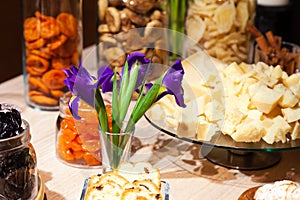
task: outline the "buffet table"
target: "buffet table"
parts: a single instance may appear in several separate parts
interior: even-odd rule
[[[242,171],[233,169],[229,169],[212,163],[204,158],[199,157],[195,160],[190,156],[180,154],[176,145],[184,146],[189,151],[200,149],[201,146],[182,141],[175,141],[173,146],[169,145],[167,152],[162,152],[157,153],[154,149],[152,144],[157,144],[158,138],[166,135],[150,125],[144,118],[137,125],[136,136],[142,138],[143,146],[134,156],[135,161],[146,160],[161,169],[161,178],[170,184],[170,199],[175,200],[222,199],[233,200],[238,199],[239,195],[249,188],[278,180],[289,179],[295,181],[300,182],[300,162],[299,155],[300,151],[296,150],[282,152],[282,160],[276,165],[267,169],[252,171]],[[18,105],[22,111],[22,117],[29,122],[32,136],[31,142],[36,150],[39,173],[45,185],[45,192],[48,200],[74,200],[80,198],[84,180],[88,177],[94,174],[101,173],[101,168],[85,169],[68,166],[62,163],[57,159],[55,150],[56,122],[58,111],[39,111],[27,106],[24,100],[23,76],[21,75],[0,84],[0,103],[10,103]],[[151,137],[143,135],[139,135],[139,133],[151,133]],[[170,136],[170,139],[175,139]]]

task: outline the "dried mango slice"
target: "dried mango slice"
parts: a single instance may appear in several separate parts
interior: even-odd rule
[[[42,78],[43,83],[50,89],[53,90],[54,88],[54,90],[63,88],[65,86],[64,81],[65,77],[66,77],[64,72],[60,70],[59,70],[54,69],[50,70],[43,75]]]
[[[206,27],[206,25],[200,16],[196,15],[190,17],[186,24],[186,29],[188,37],[189,36],[194,40],[197,42],[201,40],[205,31]],[[197,29],[194,28],[197,27]]]
[[[236,13],[235,7],[233,2],[227,2],[225,3],[224,3],[216,9],[213,19],[216,24],[218,28],[219,33],[224,33],[229,32],[231,28],[233,25],[235,19]]]
[[[247,25],[248,20],[249,18],[248,3],[245,1],[242,1],[238,2],[236,10],[237,10],[236,16],[236,20],[240,28],[240,31],[244,32]]]
[[[57,17],[56,19],[60,29],[62,33],[69,37],[73,39],[77,37],[78,29],[78,21],[73,15],[66,13],[60,13]]]

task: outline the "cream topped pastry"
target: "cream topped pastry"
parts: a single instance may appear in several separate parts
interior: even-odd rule
[[[281,181],[276,181],[275,183],[271,184],[267,184],[259,188],[258,189],[255,194],[254,199],[257,200],[299,200],[300,198],[300,186],[298,183],[288,180],[283,180]]]

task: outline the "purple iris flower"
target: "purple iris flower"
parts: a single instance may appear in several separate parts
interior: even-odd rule
[[[98,86],[102,85],[102,92],[111,92],[113,87],[113,82],[112,78],[114,75],[114,73],[109,66],[102,66],[98,71]]]
[[[184,100],[183,95],[184,91],[182,87],[182,83],[184,72],[180,59],[179,59],[175,61],[175,62],[168,70],[162,81],[162,85],[166,88],[166,90],[159,94],[156,100],[157,101],[163,97],[164,96],[168,94],[174,95],[177,104],[182,107],[186,107],[185,103],[184,105]]]
[[[71,98],[69,104],[70,109],[73,115],[73,116],[77,116],[76,120],[81,118],[77,115],[78,111],[78,107],[79,99],[81,99],[91,106],[94,106],[94,89],[97,88],[97,80],[92,76],[91,76],[85,68],[81,67],[75,68],[77,67],[72,66],[70,70],[65,70],[67,77],[64,81],[74,97]]]
[[[127,58],[128,65],[129,67],[129,71],[134,63],[135,65],[136,60],[137,61],[142,65],[148,66],[144,64],[148,64],[150,61],[149,59],[145,58],[145,54],[138,52],[134,52],[130,54]]]
[[[139,52],[135,52],[130,54],[127,58],[128,66],[128,70],[130,71],[134,63],[135,64],[138,60],[139,64],[139,72],[136,84],[136,88],[137,88],[141,85],[146,74],[148,64],[150,61],[149,59],[145,58],[145,54]],[[103,66],[105,67],[101,67],[98,71],[98,83],[99,87],[101,84],[102,88],[102,92],[111,92],[113,87],[113,79],[114,73],[109,66]],[[123,73],[124,67],[123,67],[121,72],[119,75],[119,83],[122,79]]]

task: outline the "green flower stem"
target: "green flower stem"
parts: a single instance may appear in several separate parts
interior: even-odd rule
[[[113,80],[112,102],[112,105],[115,105],[113,106],[112,107],[112,132],[115,133],[116,133],[120,131],[120,126],[117,124],[121,124],[119,117],[119,111],[118,96],[119,90],[118,92],[117,81],[117,74],[115,70]]]
[[[96,89],[95,92],[95,108],[98,114],[98,118],[100,126],[103,131],[109,132],[108,118],[107,115],[105,106],[101,93],[99,89]]]
[[[185,29],[185,19],[186,15],[187,1],[185,0],[170,0],[170,29],[174,31],[171,35],[171,39],[173,58],[171,59],[175,60],[177,59],[177,55],[176,54],[180,53],[183,49],[183,35],[178,37],[178,33],[176,32],[183,33],[184,33]]]
[[[126,132],[132,129],[132,124],[136,123],[144,114],[150,107],[154,102],[156,99],[161,86],[164,75],[162,75],[154,84],[146,94],[141,100],[140,102],[136,103],[131,114],[129,122],[126,127],[125,132]]]

